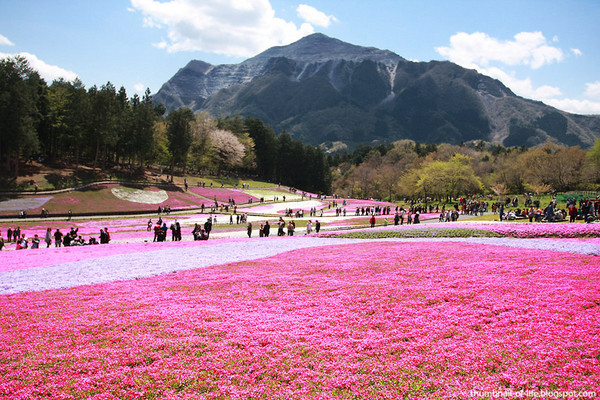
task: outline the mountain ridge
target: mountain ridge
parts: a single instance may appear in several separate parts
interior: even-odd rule
[[[362,143],[388,142],[406,138],[421,142],[450,143],[456,144],[472,140],[482,140],[507,145],[532,146],[551,140],[562,144],[589,147],[600,134],[600,117],[570,114],[539,102],[519,97],[499,81],[447,61],[412,62],[388,50],[358,46],[316,32],[289,45],[273,47],[238,64],[213,65],[199,60],[192,60],[165,83],[154,97],[154,102],[163,103],[169,111],[186,105],[196,112],[206,111],[216,116],[240,115],[257,117],[273,127],[277,133],[285,131],[296,139],[315,145],[327,145],[334,142],[342,142],[351,148]]]

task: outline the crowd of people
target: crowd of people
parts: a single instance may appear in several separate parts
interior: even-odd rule
[[[26,235],[18,225],[16,228],[8,228],[6,233],[7,237],[5,241],[0,230],[0,250],[9,245],[15,243],[15,250],[30,249],[38,249],[44,242],[48,249],[54,242],[54,247],[64,247],[103,244],[108,244],[111,239],[107,228],[100,229],[99,241],[96,237],[90,236],[86,241],[82,235],[78,235],[79,228],[71,227],[70,231],[66,233],[61,232],[59,227],[53,234],[52,228],[48,227],[43,238],[36,234],[29,238]]]
[[[494,214],[498,213],[500,221],[507,220],[527,219],[531,222],[558,222],[565,221],[568,217],[570,222],[575,222],[579,220],[589,223],[598,221],[598,207],[600,207],[600,198],[596,197],[595,199],[583,198],[579,200],[572,198],[567,199],[565,208],[559,208],[557,200],[554,199],[545,207],[541,209],[539,200],[532,200],[529,196],[525,199],[523,208],[519,208],[519,201],[518,196],[512,199],[506,198],[504,202],[500,202],[492,204],[492,211]],[[512,205],[513,209],[505,209]]]
[[[559,208],[557,199],[551,200],[547,206],[541,208],[539,199],[534,201],[531,194],[525,194],[522,208],[520,197],[507,197],[502,201],[493,202],[478,198],[460,198],[446,210],[446,205],[440,205],[412,203],[406,208],[399,206],[393,208],[389,205],[364,206],[356,207],[354,216],[367,216],[371,227],[376,226],[376,216],[393,215],[394,225],[419,224],[422,213],[439,213],[439,222],[450,222],[457,221],[460,215],[482,215],[490,210],[493,214],[498,215],[500,221],[510,220],[527,219],[531,222],[551,222],[570,221],[597,222],[600,208],[600,197],[590,198],[567,198],[565,207]],[[72,227],[68,232],[64,233],[58,228],[53,232],[50,226],[43,235],[35,234],[30,238],[17,226],[6,230],[6,241],[0,232],[0,250],[14,243],[16,250],[27,249],[37,249],[41,247],[61,247],[106,244],[110,242],[111,238],[107,228],[100,229],[99,237],[91,236],[86,240],[78,232],[79,228]],[[229,224],[246,224],[246,232],[248,237],[252,236],[254,228],[246,213],[238,214],[234,200],[230,198],[228,204],[219,205],[217,200],[211,208],[211,213],[203,224],[196,223],[191,233],[195,240],[208,240],[213,229],[213,225],[217,224],[217,211],[228,213],[229,207],[233,207],[233,213],[229,213]],[[175,219],[169,226],[161,217],[170,214],[170,206],[158,208],[159,217],[156,223],[149,219],[147,225],[147,232],[154,231],[154,242],[166,242],[170,230],[172,241],[182,241],[182,228],[180,222]],[[304,210],[294,210],[287,208],[284,217],[289,218],[287,222],[281,216],[274,226],[277,230],[277,236],[293,236],[296,231],[296,223],[293,218],[305,218]],[[311,218],[306,225],[306,234],[320,231],[321,224],[318,219],[313,222],[312,217],[323,216],[323,210],[312,207],[309,212]],[[347,200],[339,201],[333,196],[334,201],[328,204],[329,209],[334,208],[336,216],[346,216]],[[259,237],[270,237],[272,225],[268,220],[260,223],[258,231]],[[48,211],[44,208],[39,216],[48,217]],[[389,221],[384,218],[384,226]],[[72,214],[69,209],[69,221]]]

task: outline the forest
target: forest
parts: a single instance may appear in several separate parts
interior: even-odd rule
[[[88,88],[80,81],[57,80],[48,85],[23,57],[0,59],[0,161],[2,180],[8,184],[19,175],[19,163],[33,158],[60,165],[86,165],[98,171],[125,165],[131,169],[159,168],[169,173],[253,177],[313,192],[358,198],[374,198],[392,201],[405,198],[428,197],[442,199],[471,194],[545,193],[581,190],[596,191],[600,189],[600,139],[590,150],[560,146],[550,142],[534,148],[509,148],[485,142],[468,143],[463,145],[425,144],[404,140],[389,144],[361,145],[352,152],[326,154],[322,149],[294,140],[285,132],[277,134],[260,120],[252,117],[215,117],[204,113],[194,114],[190,109],[182,108],[167,114],[162,104],[154,104],[149,90],[142,96],[128,96],[124,87],[117,90],[112,83]]]
[[[254,177],[320,193],[329,192],[331,183],[329,166],[324,152],[318,148],[293,140],[285,132],[276,137],[272,129],[256,118],[214,118],[205,114],[194,115],[188,108],[182,108],[165,115],[165,107],[153,104],[149,89],[142,97],[135,94],[129,98],[124,87],[117,90],[110,81],[99,88],[95,86],[86,89],[81,81],[55,80],[49,86],[23,57],[0,59],[0,161],[2,180],[8,184],[19,176],[19,166],[24,160],[35,159],[49,163],[78,166],[84,164],[100,170],[125,165],[132,169],[165,168],[172,176],[175,172],[182,174],[236,175]]]
[[[482,141],[460,145],[440,144],[421,144],[406,139],[387,145],[361,146],[351,153],[329,155],[328,161],[332,169],[332,191],[342,197],[375,198],[393,201],[399,199],[428,197],[441,200],[455,198],[459,196],[487,194],[497,196],[528,193],[539,195],[549,193],[578,191],[591,192],[600,192],[600,139],[597,139],[591,149],[585,150],[578,147],[561,146],[550,142],[533,148],[519,147],[507,148]]]

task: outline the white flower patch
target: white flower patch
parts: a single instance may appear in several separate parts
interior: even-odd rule
[[[4,199],[0,199],[0,211],[13,211],[34,209],[38,208],[42,206],[52,198],[52,196],[44,196],[46,197],[41,197],[23,198],[6,200]]]
[[[123,187],[114,187],[110,190],[117,198],[128,201],[137,203],[154,204],[158,204],[163,202],[168,199],[168,195],[165,190],[153,191],[145,190]]]

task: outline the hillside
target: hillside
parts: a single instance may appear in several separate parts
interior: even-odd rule
[[[239,64],[214,66],[195,59],[175,74],[159,91],[154,98],[155,102],[164,104],[169,111],[186,105],[195,111],[206,111],[217,116],[241,115],[258,117],[279,132],[286,131],[295,139],[314,145],[342,142],[352,148],[361,143],[390,142],[401,139],[412,139],[419,142],[456,144],[472,140],[483,140],[510,146],[534,146],[550,139],[561,144],[588,147],[600,136],[600,117],[573,115],[538,102],[519,97],[499,81],[449,62],[411,62],[390,51],[357,46],[320,34],[313,34],[287,46],[274,47]]]

